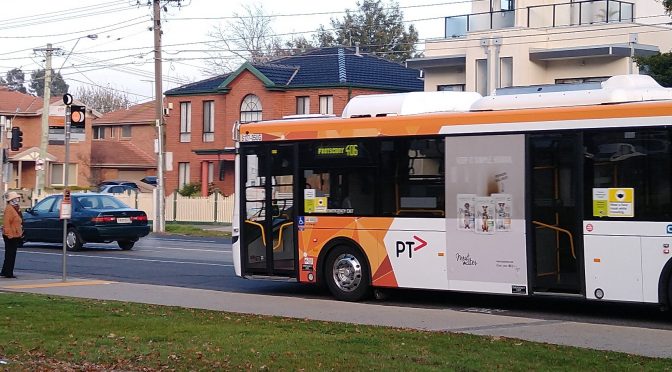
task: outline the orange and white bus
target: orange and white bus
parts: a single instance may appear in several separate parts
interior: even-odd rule
[[[410,288],[527,296],[545,294],[578,296],[591,300],[670,304],[672,293],[672,89],[662,88],[647,76],[617,76],[587,89],[566,90],[554,85],[515,90],[484,97],[475,93],[443,92],[359,96],[352,99],[341,117],[292,119],[240,124],[233,130],[237,141],[236,172],[236,211],[234,217],[234,265],[237,276],[325,284],[337,299],[354,301],[364,298],[374,288]]]

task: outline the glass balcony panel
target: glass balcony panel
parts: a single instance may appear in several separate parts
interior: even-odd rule
[[[532,7],[528,8],[528,27],[532,28],[536,28],[549,27],[553,25],[553,7],[548,7],[545,6],[541,7]]]
[[[490,13],[481,13],[477,14],[472,14],[469,18],[468,31],[472,32],[477,31],[482,31],[491,29],[491,20]]]
[[[445,36],[447,39],[466,36],[467,32],[467,22],[468,16],[464,15],[465,16],[447,17],[445,19]]]
[[[515,23],[515,11],[501,11],[492,13],[492,29],[500,29],[513,27]]]

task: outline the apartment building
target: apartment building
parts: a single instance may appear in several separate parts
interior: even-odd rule
[[[472,13],[445,17],[445,37],[426,40],[424,57],[407,60],[407,66],[424,70],[425,91],[451,90],[462,91],[475,91],[485,95],[500,87],[604,81],[612,75],[638,73],[638,67],[633,61],[634,56],[645,56],[668,51],[672,48],[672,32],[669,25],[670,17],[665,15],[661,1],[651,0],[626,1],[608,0],[593,1],[523,0],[473,0]]]

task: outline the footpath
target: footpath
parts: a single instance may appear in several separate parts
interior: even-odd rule
[[[446,309],[431,309],[388,306],[381,304],[341,302],[329,299],[312,299],[226,292],[208,290],[72,278],[64,282],[58,277],[16,271],[18,279],[0,279],[0,292],[22,292],[103,300],[111,300],[231,312],[361,324],[438,331],[457,332],[481,335],[516,338],[530,341],[621,352],[653,357],[672,358],[672,330],[665,330],[553,320],[548,320],[477,313],[462,312]]]

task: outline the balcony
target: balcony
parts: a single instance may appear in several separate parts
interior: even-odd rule
[[[514,27],[515,21],[515,10],[502,10],[489,12],[447,17],[445,19],[445,39],[463,37],[469,32],[492,30]]]
[[[605,23],[630,22],[634,22],[634,3],[614,0],[599,0],[597,1],[582,1],[567,3],[532,6],[527,7],[527,27],[532,28],[572,26]]]

